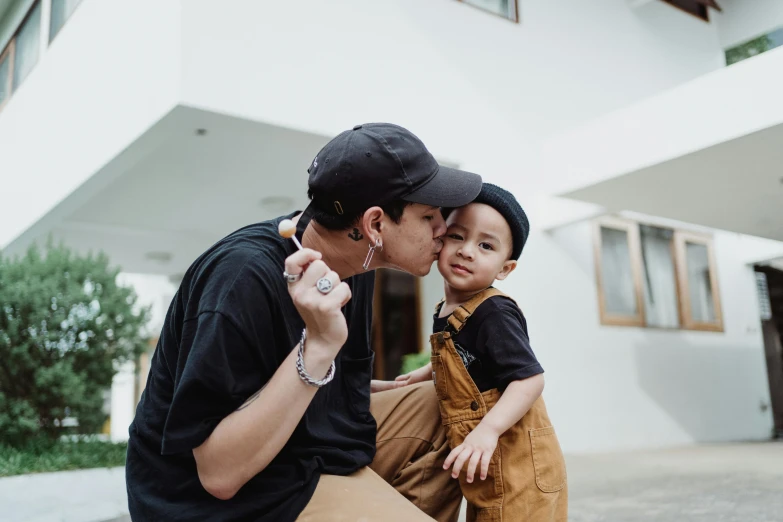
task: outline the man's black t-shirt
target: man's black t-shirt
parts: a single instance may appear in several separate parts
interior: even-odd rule
[[[495,296],[481,303],[467,321],[459,333],[453,337],[455,346],[473,381],[481,392],[496,388],[502,391],[513,381],[527,378],[545,372],[536,358],[530,345],[526,321],[521,311],[512,299],[501,296]],[[451,329],[447,321],[448,317],[439,318],[439,307],[434,317],[433,333]]]
[[[376,424],[369,410],[372,357],[370,346],[371,308],[374,280],[372,272],[347,279],[353,297],[343,310],[349,326],[349,338],[336,359],[337,372],[333,381],[318,391],[285,447],[262,472],[246,483],[232,499],[223,501],[209,495],[200,483],[192,450],[203,443],[220,421],[266,384],[299,340],[304,324],[295,308],[282,275],[285,258],[296,250],[292,241],[281,238],[276,230],[281,218],[240,229],[214,245],[190,266],[169,308],[152,363],[147,383],[131,427],[126,472],[130,512],[134,521],[294,521],[311,498],[321,473],[346,475],[370,463],[375,455]],[[308,219],[301,218],[298,228],[300,235]]]

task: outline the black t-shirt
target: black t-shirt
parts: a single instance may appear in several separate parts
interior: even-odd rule
[[[527,378],[545,372],[536,358],[530,345],[525,317],[513,300],[502,296],[495,296],[481,303],[467,321],[459,333],[453,337],[455,346],[478,389],[482,392],[496,388],[502,391],[513,381]],[[440,319],[437,312],[434,316],[433,332],[452,331],[447,321],[448,316]]]
[[[221,420],[264,386],[300,339],[304,324],[294,306],[282,276],[285,258],[296,250],[292,241],[281,238],[277,231],[278,219],[242,228],[217,243],[195,261],[188,270],[170,306],[151,365],[149,377],[130,430],[126,474],[130,512],[134,521],[294,521],[309,501],[322,473],[345,475],[371,463],[375,452],[376,423],[369,410],[371,373],[373,354],[370,347],[371,309],[374,281],[372,272],[348,278],[353,297],[344,309],[350,333],[336,360],[337,372],[333,381],[318,391],[286,445],[266,468],[244,485],[232,499],[224,501],[211,496],[200,484],[192,449],[202,444]],[[304,215],[299,222],[299,234],[305,228],[307,219]]]

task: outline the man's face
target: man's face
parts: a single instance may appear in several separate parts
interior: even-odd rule
[[[399,224],[395,223],[386,216],[383,252],[387,263],[393,267],[416,276],[423,276],[428,274],[442,247],[441,237],[446,232],[446,225],[439,208],[420,204],[411,204],[406,207]]]

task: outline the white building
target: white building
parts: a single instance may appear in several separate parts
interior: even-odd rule
[[[306,206],[306,166],[327,139],[361,121],[393,121],[415,131],[441,161],[471,170],[512,190],[530,213],[533,231],[518,269],[501,288],[516,297],[528,318],[533,345],[547,372],[546,400],[564,449],[573,452],[771,438],[776,415],[783,430],[783,390],[779,340],[765,300],[759,300],[754,267],[783,257],[783,188],[779,166],[783,159],[783,47],[726,67],[726,51],[765,34],[769,38],[733,52],[750,54],[776,45],[783,18],[781,0],[717,0],[723,11],[705,7],[707,0],[361,0],[276,2],[252,0],[0,0],[0,246],[11,255],[50,235],[78,249],[103,249],[128,272],[158,277],[127,276],[163,311],[183,270],[211,243],[241,226]],[[442,290],[435,270],[419,284],[400,274],[382,274],[377,298],[379,371],[390,377],[398,368],[400,352],[425,349],[430,313]],[[132,380],[119,375],[112,403],[112,436],[122,439],[133,413]]]

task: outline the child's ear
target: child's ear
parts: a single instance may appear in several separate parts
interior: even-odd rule
[[[496,277],[497,280],[504,280],[517,266],[517,260],[507,260],[504,264],[501,270]]]

